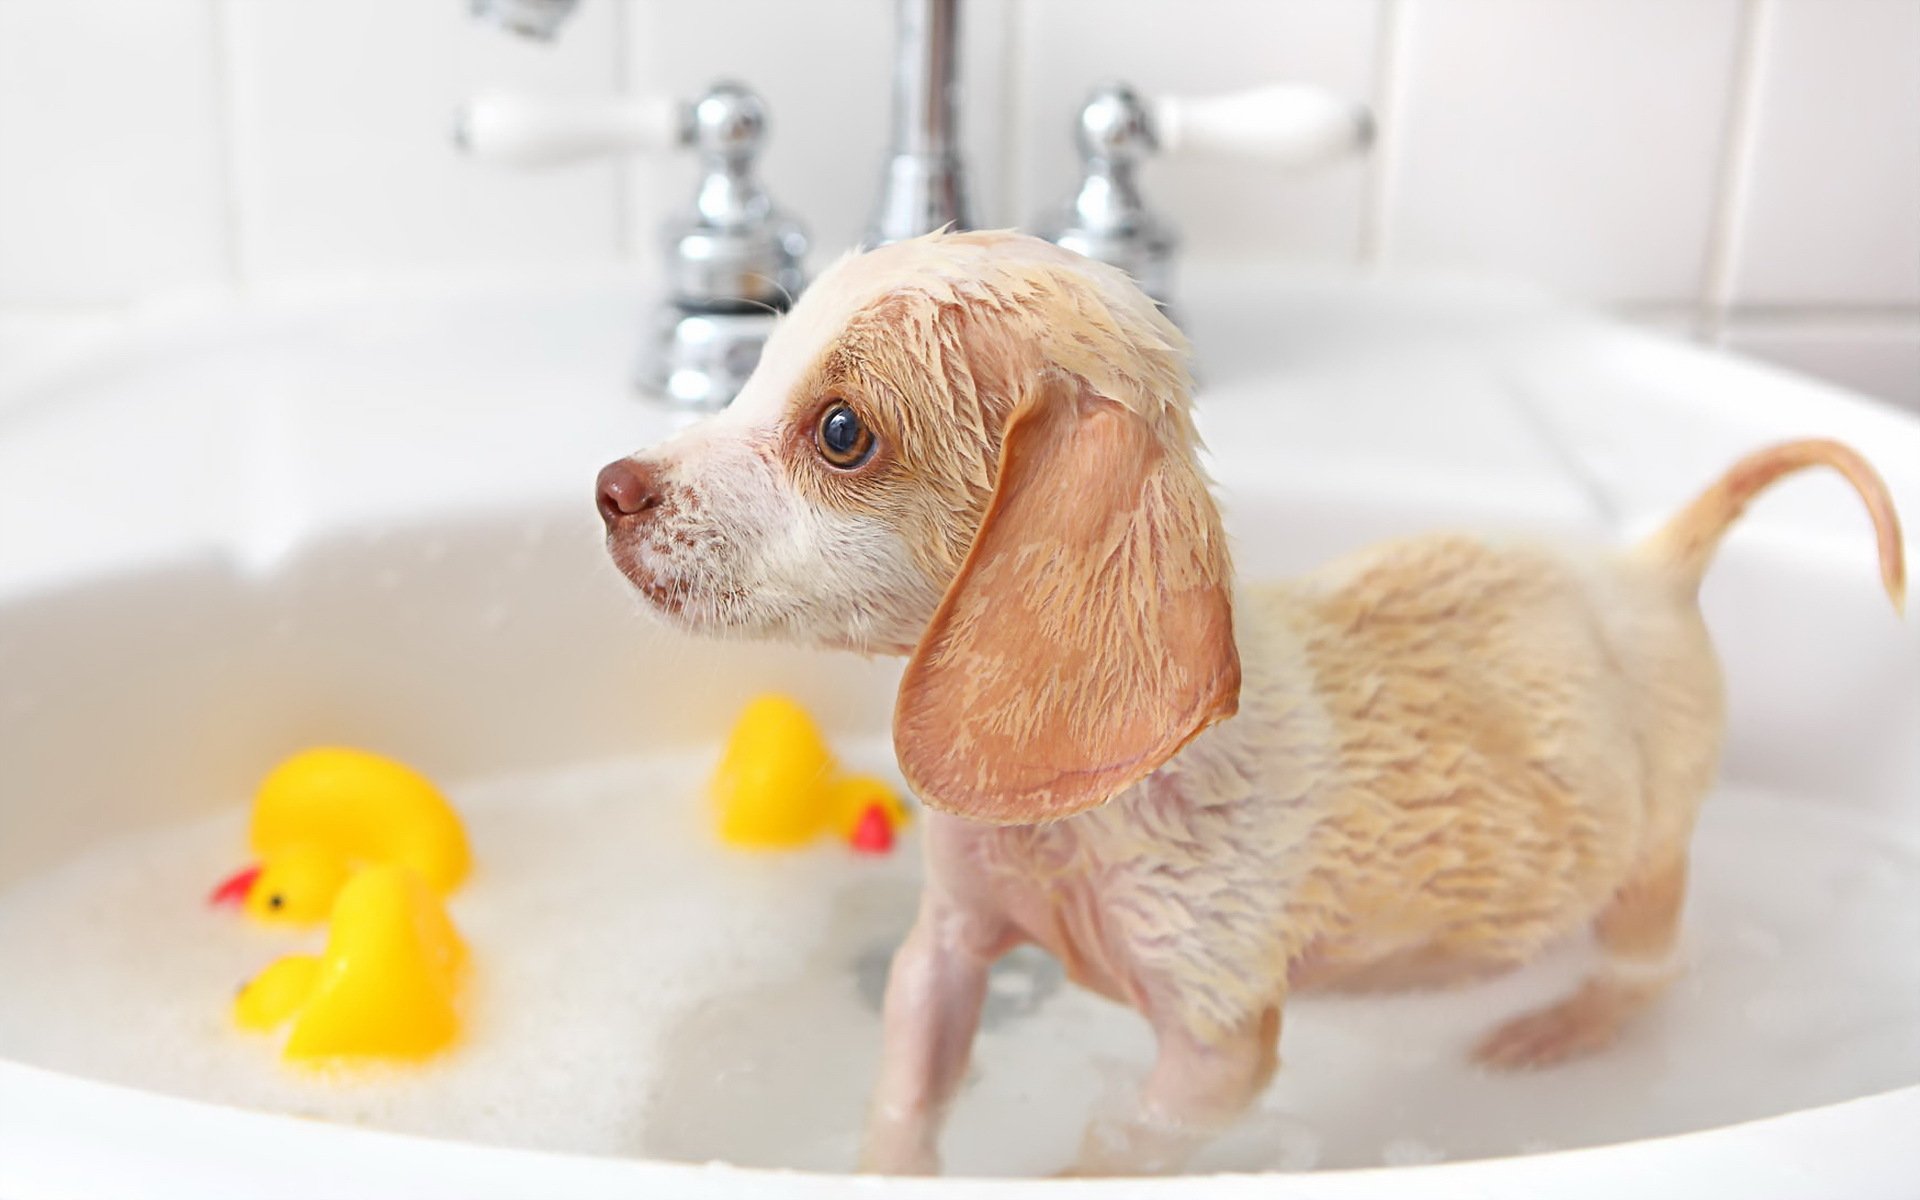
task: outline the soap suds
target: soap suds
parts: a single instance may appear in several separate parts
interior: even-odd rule
[[[324,934],[268,930],[204,903],[209,887],[242,861],[244,812],[111,843],[0,891],[0,1055],[64,1071],[216,1102],[427,1135],[558,1150],[826,1169],[850,1169],[880,1044],[871,965],[911,922],[917,885],[917,829],[890,858],[864,859],[829,841],[797,855],[746,855],[719,849],[709,834],[700,786],[711,755],[618,763],[450,787],[470,826],[478,869],[450,907],[477,961],[467,1037],[456,1051],[423,1067],[312,1072],[282,1064],[274,1040],[239,1033],[227,1015],[233,988],[281,954],[318,948]],[[1567,988],[1586,961],[1578,946],[1501,980],[1438,994],[1296,998],[1288,1009],[1280,1075],[1255,1112],[1202,1154],[1199,1170],[1303,1170],[1514,1154],[1691,1130],[1920,1082],[1920,852],[1911,835],[1833,818],[1818,806],[1728,786],[1710,802],[1698,837],[1687,941],[1688,974],[1655,1011],[1603,1056],[1555,1070],[1502,1077],[1469,1066],[1464,1052],[1493,1022]],[[952,1173],[1049,1174],[1070,1160],[1087,1113],[1122,1099],[1151,1061],[1151,1042],[1139,1017],[1069,986],[1037,986],[1030,962],[993,987],[1001,1013],[982,1034],[944,1146]],[[877,743],[853,755],[867,767],[887,760]]]

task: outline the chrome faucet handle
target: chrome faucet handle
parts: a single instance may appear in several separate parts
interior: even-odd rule
[[[1072,197],[1036,221],[1035,233],[1068,249],[1124,270],[1152,297],[1164,304],[1170,299],[1171,267],[1177,239],[1169,226],[1148,208],[1137,184],[1137,164],[1158,152],[1160,141],[1149,103],[1126,84],[1114,83],[1095,90],[1076,117],[1075,142],[1083,160],[1083,177]]]
[[[751,90],[723,81],[689,103],[659,97],[630,100],[566,100],[490,94],[475,97],[462,107],[456,121],[455,142],[477,160],[520,168],[543,168],[612,155],[692,149],[700,156],[701,176],[690,211],[668,219],[662,232],[670,294],[677,303],[702,307],[787,307],[804,282],[801,261],[808,245],[802,225],[778,208],[753,173],[753,164],[765,143],[767,122],[764,105]]]
[[[1323,89],[1306,85],[1272,85],[1217,96],[1146,98],[1122,82],[1096,88],[1076,117],[1075,140],[1083,159],[1084,175],[1073,196],[1037,221],[1036,233],[1060,245],[1128,271],[1148,294],[1164,304],[1170,300],[1176,233],[1144,203],[1136,172],[1141,161],[1158,156],[1245,158],[1285,168],[1305,168],[1363,151],[1372,142],[1373,124],[1368,109]]]
[[[702,175],[690,214],[667,220],[662,234],[672,296],[682,306],[786,310],[804,285],[803,259],[809,244],[803,225],[775,205],[752,168],[765,143],[767,120],[764,105],[754,93],[738,84],[720,83],[698,98],[685,112],[684,139],[700,156]]]
[[[714,409],[731,400],[752,370],[775,316],[788,308],[805,283],[803,261],[809,241],[802,225],[775,205],[752,169],[766,139],[767,111],[757,95],[739,84],[722,82],[687,104],[666,99],[567,101],[496,95],[478,96],[464,105],[456,122],[455,142],[477,159],[517,167],[544,167],[609,155],[693,149],[701,161],[701,176],[690,211],[664,221],[662,232],[667,298],[650,333],[640,372],[642,385],[682,407]]]
[[[684,139],[700,154],[702,174],[691,213],[663,223],[663,251],[670,301],[661,307],[640,364],[641,387],[678,407],[700,411],[722,408],[736,396],[753,371],[778,315],[788,309],[805,284],[803,261],[809,242],[803,226],[776,206],[751,169],[766,139],[766,113],[758,96],[738,84],[717,84],[688,108]]]

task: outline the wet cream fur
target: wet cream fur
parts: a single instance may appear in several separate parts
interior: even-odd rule
[[[929,808],[925,895],[888,985],[883,1066],[865,1139],[864,1166],[889,1173],[936,1171],[938,1127],[961,1081],[992,960],[1027,940],[1056,953],[1076,981],[1139,1009],[1158,1037],[1158,1060],[1131,1109],[1089,1126],[1076,1172],[1170,1171],[1254,1099],[1275,1072],[1282,1011],[1295,987],[1436,984],[1513,966],[1572,933],[1592,929],[1603,963],[1571,996],[1492,1031],[1476,1053],[1495,1066],[1541,1066],[1603,1045],[1671,980],[1690,833],[1715,773],[1723,722],[1722,683],[1694,595],[1720,533],[1754,494],[1785,472],[1822,464],[1845,473],[1870,509],[1887,590],[1899,603],[1905,576],[1897,523],[1883,485],[1857,454],[1830,442],[1795,442],[1751,455],[1643,545],[1583,553],[1463,535],[1392,541],[1284,583],[1235,585],[1191,425],[1184,339],[1122,275],[1024,236],[989,233],[930,236],[844,260],[824,274],[777,329],[759,369],[734,407],[639,457],[666,482],[660,509],[609,534],[613,556],[659,610],[686,628],[910,656],[895,722],[902,767]],[[850,402],[881,439],[867,470],[837,473],[820,462],[811,427],[829,400]]]

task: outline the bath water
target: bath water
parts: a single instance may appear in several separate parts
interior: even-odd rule
[[[241,1033],[229,1020],[232,990],[280,954],[318,949],[325,935],[266,929],[204,903],[208,888],[244,858],[244,811],[114,841],[0,891],[0,1057],[206,1101],[446,1138],[558,1150],[829,1170],[850,1169],[879,1048],[878,972],[912,918],[917,886],[917,833],[888,858],[859,858],[832,841],[793,855],[741,855],[713,842],[700,792],[711,754],[696,758],[625,761],[450,787],[470,826],[477,870],[450,906],[476,957],[466,1037],[454,1051],[424,1066],[314,1071],[281,1062],[276,1039]],[[1415,1163],[1531,1152],[1693,1130],[1920,1082],[1920,843],[1807,801],[1729,784],[1709,804],[1697,838],[1684,978],[1613,1050],[1570,1066],[1520,1075],[1489,1074],[1467,1063],[1466,1048],[1493,1023],[1571,987],[1588,954],[1576,944],[1515,975],[1463,989],[1402,995],[1298,997],[1287,1008],[1280,1075],[1256,1111],[1208,1150],[1196,1169],[1283,1170]],[[1051,964],[1029,951],[995,979],[989,1017],[943,1144],[952,1174],[1048,1174],[1070,1161],[1086,1113],[1120,1101],[1150,1063],[1151,1043],[1138,1016],[1059,982]],[[854,766],[877,769],[890,757],[878,742],[849,755]]]

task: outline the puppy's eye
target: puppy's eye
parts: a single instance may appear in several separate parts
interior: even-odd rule
[[[816,432],[816,441],[822,457],[832,466],[842,469],[853,469],[865,463],[875,448],[874,436],[851,407],[843,402],[834,402],[822,413]]]

